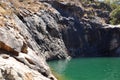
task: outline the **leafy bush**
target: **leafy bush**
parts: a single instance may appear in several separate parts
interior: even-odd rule
[[[108,4],[112,9],[113,10],[117,8],[119,6],[118,1],[119,0],[104,0],[104,3]]]
[[[110,11],[112,11],[110,4],[105,3],[101,2],[99,5],[99,8],[103,10]]]
[[[120,5],[116,4],[113,3],[111,4],[110,5],[113,11],[115,9]]]
[[[118,7],[112,11],[110,15],[111,19],[110,23],[113,24],[120,24],[120,6]]]

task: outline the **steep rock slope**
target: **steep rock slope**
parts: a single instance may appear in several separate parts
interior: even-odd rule
[[[53,6],[53,7],[59,11],[63,18],[58,22],[60,23],[62,27],[61,30],[63,38],[63,40],[68,50],[70,55],[73,57],[89,57],[102,56],[106,57],[111,56],[120,56],[119,52],[120,42],[120,30],[119,25],[109,25],[105,23],[109,23],[109,15],[111,10],[110,6],[104,3],[96,3],[98,2],[88,4],[82,3],[80,2],[79,4],[79,0],[76,4],[76,1],[71,1],[69,0],[67,3],[67,0],[65,1],[45,1],[49,3]]]
[[[96,3],[90,4],[84,4],[79,0],[44,0],[1,0],[0,3],[0,79],[4,80],[56,80],[56,79],[52,74],[46,62],[46,60],[62,59],[68,58],[70,56],[75,57],[84,56],[82,57],[91,56],[119,56],[120,50],[119,46],[120,44],[120,30],[119,26],[105,24],[109,22],[109,15],[110,11],[105,8],[103,6],[107,6],[109,10],[110,10],[110,7],[105,4],[101,3],[100,5],[94,4]],[[102,10],[100,7],[101,5],[103,8]]]
[[[66,50],[66,48],[62,39],[62,36],[59,30],[59,26],[57,23],[57,19],[59,19],[59,12],[58,12],[54,9],[52,7],[50,8],[48,7],[49,5],[42,3],[38,1],[26,0],[22,1],[16,0],[1,0],[0,3],[1,3],[0,8],[1,8],[0,15],[1,22],[0,23],[0,47],[1,61],[4,60],[2,64],[0,66],[0,70],[2,70],[1,74],[6,80],[19,80],[16,78],[14,76],[16,75],[19,78],[21,75],[21,79],[18,79],[21,80],[30,80],[23,77],[29,77],[26,72],[21,73],[20,72],[20,76],[19,76],[19,71],[25,69],[30,70],[30,76],[36,76],[34,77],[30,77],[31,79],[32,80],[38,80],[39,77],[41,77],[41,80],[55,80],[54,76],[52,75],[50,70],[47,64],[46,65],[46,60],[57,59],[64,59],[68,57]],[[16,73],[7,71],[10,67],[10,71],[12,71],[16,70]],[[21,69],[15,69],[15,68],[20,65],[21,67]],[[13,63],[12,63],[6,62],[10,60],[9,59],[12,61],[13,59]],[[1,56],[6,54],[10,56],[9,57],[5,56]],[[33,71],[36,71],[35,74],[32,74]],[[14,64],[18,64],[14,66],[16,66],[16,67],[12,66]],[[25,65],[29,67],[25,68],[27,67],[24,68]],[[11,75],[7,77],[5,75]],[[11,76],[14,77],[14,78],[11,79]],[[18,61],[22,63],[20,63],[16,62]],[[23,69],[22,67],[23,64]],[[38,73],[39,71],[39,75]]]

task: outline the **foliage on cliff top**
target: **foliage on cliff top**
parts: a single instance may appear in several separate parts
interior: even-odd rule
[[[120,24],[120,6],[118,7],[112,11],[110,15],[111,19],[110,23],[113,24]]]
[[[119,24],[120,24],[120,4],[118,4],[119,0],[104,0],[104,3],[111,7],[112,11],[111,9],[110,13],[109,17],[110,15],[110,19],[109,23],[114,25]]]
[[[111,13],[110,14],[110,24],[117,25],[115,24],[120,24],[120,5],[118,4],[118,0],[113,0],[115,1],[111,0],[106,0],[105,2],[106,4],[107,2],[108,6],[109,4],[112,9]]]

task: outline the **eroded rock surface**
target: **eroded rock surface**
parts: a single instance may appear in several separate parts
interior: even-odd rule
[[[120,26],[116,25],[111,25],[105,23],[109,23],[109,16],[111,9],[107,4],[103,3],[97,3],[97,2],[89,4],[85,4],[84,2],[80,4],[78,0],[78,3],[74,3],[77,1],[60,1],[62,2],[56,1],[51,2],[49,1],[45,1],[47,2],[51,4],[52,4],[53,7],[59,11],[62,16],[62,19],[59,21],[62,27],[61,29],[63,40],[66,46],[68,51],[69,51],[69,55],[70,55],[73,57],[107,57],[120,56],[119,51],[120,32]]]
[[[16,62],[21,62],[21,64],[25,64],[23,66],[28,66],[28,70],[32,70],[37,72],[34,72],[37,74],[35,79],[31,77],[30,79],[29,78],[27,79],[21,78],[21,80],[51,80],[56,80],[56,79],[52,74],[46,62],[46,60],[60,59],[64,59],[68,57],[68,55],[66,51],[66,48],[62,39],[62,36],[59,30],[59,26],[57,22],[57,21],[53,18],[60,14],[56,10],[51,7],[49,10],[49,8],[46,4],[40,3],[42,2],[32,0],[28,1],[27,0],[23,1],[15,0],[8,0],[4,1],[0,1],[1,4],[0,19],[3,20],[0,24],[1,24],[0,29],[0,48],[1,54],[3,53],[9,55],[12,59],[10,64],[7,64],[4,66],[2,67],[6,67],[6,65],[10,65],[8,66],[12,68],[12,64],[21,65]],[[17,78],[13,78],[16,74],[17,72],[14,74],[15,73],[6,72],[8,68],[4,68],[3,72],[1,75],[3,76],[8,75],[8,77],[2,77],[3,79],[6,78],[6,80],[18,80]],[[29,74],[25,73],[25,71],[24,71],[22,76],[26,76],[25,75],[29,76]],[[15,72],[14,69],[16,66],[9,70],[13,70],[13,72]],[[22,69],[22,66],[21,67],[21,69],[17,70],[24,70],[25,68]],[[51,11],[52,9],[56,12],[55,13]],[[42,77],[40,79],[36,78],[38,77]],[[6,55],[4,58],[8,59],[7,58]],[[30,72],[30,76],[31,76],[32,72]],[[15,63],[14,61],[15,59],[16,61]],[[19,75],[16,77],[20,77]],[[2,59],[0,60],[1,62],[2,60]],[[32,8],[30,7],[33,6]],[[8,61],[7,59],[6,62]],[[13,59],[13,63],[12,62]],[[10,78],[9,76],[10,74]],[[43,75],[43,79],[42,78]]]
[[[0,80],[51,80],[47,78],[40,73],[30,68],[24,64],[20,62],[17,61],[17,60],[10,56],[2,53],[1,51],[0,54],[1,52],[0,57]]]
[[[109,18],[110,10],[111,10],[109,6],[105,4],[101,3],[98,6],[96,3],[90,4],[85,4],[83,3],[79,0],[72,0],[74,1],[68,0],[1,0],[0,3],[0,80],[56,80],[56,79],[52,74],[46,62],[47,60],[64,59],[68,58],[69,56],[73,57],[100,56],[120,56],[120,26],[107,24],[105,23],[109,23]],[[102,4],[102,10],[100,7]],[[108,11],[105,6],[109,9]]]

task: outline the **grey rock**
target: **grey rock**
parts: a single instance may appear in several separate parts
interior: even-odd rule
[[[49,80],[51,79],[47,78],[38,72],[30,68],[22,63],[19,62],[15,59],[8,55],[4,54],[0,54],[0,77],[1,79],[0,80]],[[2,57],[4,56],[8,56],[10,57],[6,59]]]
[[[6,4],[5,9],[4,7],[3,12],[9,10],[13,11],[13,13],[8,15],[0,12],[0,18],[2,22],[2,25],[0,22],[0,79],[3,80],[57,80],[53,75],[49,67],[46,62],[46,61],[50,60],[61,59],[66,59],[70,58],[69,55],[73,57],[77,57],[106,56],[120,56],[120,42],[120,27],[116,25],[103,24],[106,18],[108,21],[109,14],[106,10],[102,12],[100,11],[98,6],[94,6],[96,4],[88,5],[88,7],[92,6],[95,10],[91,11],[87,11],[84,7],[84,5],[78,3],[78,5],[69,1],[65,2],[61,2],[56,0],[51,1],[49,0],[29,0],[33,2],[26,1],[25,4],[29,4],[27,5],[18,6],[20,5],[18,1],[16,0],[18,4],[18,5],[14,3],[16,1],[10,0],[11,1],[7,0],[2,0],[0,2]],[[31,7],[28,7],[32,4],[31,3],[35,5]],[[94,15],[95,12],[98,15]],[[93,15],[95,16],[91,16],[91,14]],[[23,0],[21,3],[24,2]]]

